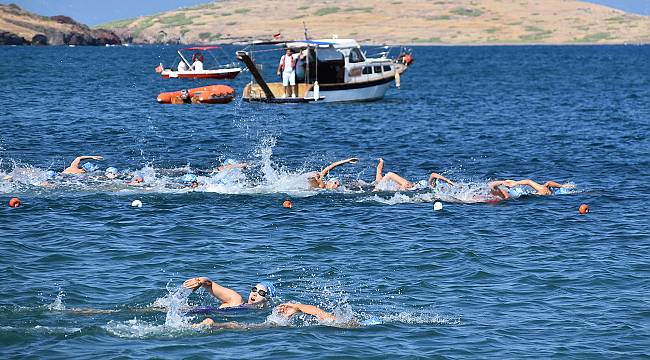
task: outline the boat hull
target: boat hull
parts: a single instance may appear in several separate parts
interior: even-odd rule
[[[208,70],[197,72],[188,71],[184,72],[179,72],[166,69],[160,74],[164,78],[183,78],[206,79],[235,79],[242,69],[215,70]]]
[[[379,80],[363,83],[335,84],[331,85],[321,85],[320,88],[319,95],[322,99],[323,102],[342,102],[365,101],[375,101],[383,98],[389,88],[393,78],[387,78]],[[313,99],[314,95],[313,91],[311,88],[305,95],[304,97]]]

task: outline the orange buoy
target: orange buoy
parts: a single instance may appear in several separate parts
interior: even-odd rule
[[[579,208],[579,213],[584,215],[585,214],[589,213],[589,206],[586,204],[581,204]]]
[[[20,206],[21,204],[21,200],[18,198],[11,198],[9,202],[9,207],[14,208],[16,208]]]
[[[282,204],[282,205],[284,208],[288,208],[291,209],[293,205],[291,200],[285,200]]]

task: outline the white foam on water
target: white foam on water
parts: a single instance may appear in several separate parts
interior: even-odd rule
[[[48,310],[64,311],[66,308],[63,302],[63,300],[65,297],[65,293],[61,290],[57,295],[54,301],[51,303],[45,306]]]
[[[381,315],[380,318],[385,323],[419,324],[428,324],[451,325],[461,325],[460,316],[454,317],[444,316],[437,314],[420,313],[404,311],[398,313]]]

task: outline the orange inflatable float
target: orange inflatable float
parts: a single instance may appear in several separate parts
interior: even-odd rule
[[[234,89],[225,85],[213,85],[204,87],[189,89],[185,89],[178,91],[160,93],[157,98],[158,103],[165,104],[203,103],[204,104],[223,104],[231,102],[234,97]]]

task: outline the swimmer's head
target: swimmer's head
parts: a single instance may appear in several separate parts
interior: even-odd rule
[[[46,180],[47,179],[52,179],[56,177],[56,172],[53,170],[47,170],[45,173]]]
[[[83,164],[82,167],[86,172],[92,172],[96,170],[98,168],[97,165],[94,164],[89,162],[87,162]]]
[[[252,288],[248,298],[248,304],[261,304],[269,300],[275,296],[276,292],[273,283],[265,281],[259,283]]]
[[[144,182],[144,178],[140,175],[136,174],[131,181],[131,183],[136,183],[138,184]]]
[[[425,189],[429,186],[428,185],[427,181],[423,179],[423,180],[418,181],[416,184],[416,188],[419,190]]]
[[[185,174],[181,177],[181,182],[187,185],[189,185],[197,181],[197,176],[193,174],[189,173]]]
[[[113,179],[117,177],[118,176],[118,172],[117,168],[113,167],[108,167],[105,171],[105,176],[110,179]]]

